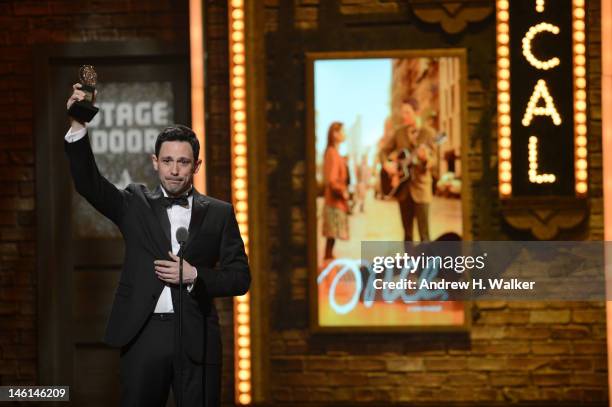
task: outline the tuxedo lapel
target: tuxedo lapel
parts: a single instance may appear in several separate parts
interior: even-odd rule
[[[163,253],[167,253],[168,250],[171,250],[171,228],[166,208],[160,203],[163,194],[159,185],[155,191],[147,193],[147,198],[158,221],[157,224],[158,233],[153,233]]]
[[[205,196],[201,194],[194,189],[193,191],[192,212],[189,226],[188,235],[188,239],[185,245],[185,250],[188,250],[190,244],[198,233],[202,225],[207,213],[209,203]]]

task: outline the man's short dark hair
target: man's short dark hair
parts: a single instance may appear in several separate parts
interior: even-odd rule
[[[178,141],[187,142],[191,145],[194,157],[194,162],[198,161],[200,147],[198,139],[192,129],[184,125],[178,124],[167,127],[161,131],[156,140],[155,147],[155,154],[158,158],[162,143],[168,141]]]
[[[402,104],[407,104],[411,105],[415,112],[418,111],[419,107],[419,104],[417,99],[413,97],[408,97],[402,100]]]

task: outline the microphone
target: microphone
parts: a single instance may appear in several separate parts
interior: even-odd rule
[[[179,372],[179,381],[178,385],[179,389],[179,394],[178,401],[179,407],[183,407],[183,383],[182,379],[183,365],[183,341],[182,336],[183,314],[183,264],[184,246],[188,238],[188,230],[184,227],[179,227],[176,232],[175,237],[180,246],[179,254],[179,301],[178,305],[179,323]]]
[[[185,227],[181,227],[177,229],[176,234],[176,239],[178,243],[182,246],[187,241],[188,237],[188,231]]]

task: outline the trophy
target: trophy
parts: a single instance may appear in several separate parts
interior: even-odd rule
[[[85,94],[84,100],[80,101],[75,101],[68,110],[68,115],[82,123],[90,122],[97,113],[98,113],[99,109],[93,105],[93,101],[97,79],[97,74],[93,66],[89,65],[82,65],[79,70],[79,82],[81,85],[81,89]]]

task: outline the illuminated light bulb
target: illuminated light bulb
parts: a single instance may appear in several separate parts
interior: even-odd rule
[[[248,326],[244,325],[238,327],[238,331],[239,335],[243,336],[247,336],[250,334],[250,330]]]
[[[575,44],[574,48],[574,52],[577,54],[585,54],[586,49],[584,44],[580,43],[576,44]]]
[[[505,196],[510,195],[512,191],[512,188],[510,183],[505,183],[500,185],[500,193]]]
[[[232,0],[231,2],[231,6],[235,8],[242,8],[243,6],[243,0]]]
[[[585,89],[586,87],[586,79],[584,78],[576,78],[575,83],[576,83],[576,87],[580,89]]]
[[[246,146],[245,146],[242,144],[238,145],[236,145],[234,149],[234,153],[237,155],[244,155],[246,152]]]
[[[507,80],[499,80],[498,83],[498,89],[502,91],[507,91],[509,88],[509,81]]]
[[[499,21],[508,21],[509,17],[509,15],[508,11],[504,10],[502,10],[497,13],[497,14]]]
[[[240,359],[241,358],[250,358],[251,354],[250,349],[246,348],[241,348],[243,349],[239,349],[238,354]]]
[[[500,69],[498,73],[499,77],[499,78],[504,79],[509,79],[510,75],[510,71],[507,69]]]
[[[509,54],[509,47],[505,45],[502,45],[498,47],[498,55],[504,57],[508,56]]]
[[[236,54],[243,54],[244,52],[244,44],[240,42],[238,42],[232,45],[232,51]]]
[[[586,121],[586,114],[584,113],[577,113],[575,116],[576,123],[580,124],[584,124]]]
[[[234,77],[232,80],[232,82],[233,86],[237,87],[241,87],[244,86],[245,83],[244,78],[240,77]]]
[[[233,62],[236,64],[244,64],[245,60],[245,58],[244,54],[237,54],[233,56]]]
[[[238,177],[246,177],[247,173],[246,169],[244,168],[237,168],[235,171],[235,176]]]
[[[506,33],[500,33],[497,38],[499,43],[502,44],[508,44],[509,42],[509,35]]]
[[[238,179],[234,181],[234,187],[237,189],[243,189],[246,187],[246,183],[245,180],[242,179]]]
[[[237,311],[240,313],[245,313],[249,312],[249,307],[248,303],[240,303],[237,308]]]
[[[239,337],[237,341],[239,346],[242,347],[249,347],[250,345],[250,339],[247,337]]]
[[[251,403],[251,397],[250,395],[245,393],[246,394],[242,394],[238,397],[239,401],[240,404],[247,405]]]
[[[237,20],[242,20],[244,16],[244,12],[240,9],[236,9],[232,11],[232,19]]]
[[[501,148],[499,153],[501,158],[507,160],[509,160],[511,157],[511,153],[510,149],[505,148]]]
[[[232,29],[237,31],[241,31],[244,30],[244,22],[240,20],[236,21],[235,20],[232,24]]]
[[[248,221],[248,215],[245,213],[238,213],[237,215],[236,213],[236,218],[239,223],[245,223],[245,225]]]
[[[587,150],[586,147],[580,147],[576,149],[576,154],[578,158],[586,158],[587,154]]]
[[[509,126],[502,126],[500,129],[500,134],[504,137],[509,137],[511,133],[511,130]]]
[[[584,31],[585,29],[585,22],[581,20],[575,20],[573,26],[575,31]]]
[[[241,296],[237,296],[236,299],[238,302],[239,303],[248,303],[249,301],[249,297],[248,293],[246,294]]]
[[[511,173],[509,172],[502,172],[500,175],[500,180],[506,182],[512,181],[511,180]]]
[[[497,4],[499,9],[502,10],[507,10],[509,6],[509,1],[507,0],[499,0]]]
[[[573,3],[574,7],[584,7],[585,3],[584,0],[574,0]]]
[[[239,202],[237,203],[236,204],[236,210],[241,211],[246,211],[248,208],[248,204],[247,206],[246,202]],[[238,300],[244,296],[240,296],[235,298]],[[242,169],[245,174],[247,172],[243,169]]]
[[[579,145],[586,145],[587,126],[583,124],[584,125],[579,125],[576,127],[576,131],[579,136],[578,136],[576,140]],[[583,142],[585,144],[579,144]]]
[[[584,77],[586,73],[586,70],[584,66],[577,66],[574,68],[574,72],[576,76],[580,77]]]
[[[232,34],[232,40],[237,42],[245,40],[244,39],[244,34],[240,31],[234,31]]]
[[[553,122],[556,126],[560,125],[562,121],[560,116],[556,108],[552,97],[549,92],[545,80],[539,79],[536,85],[528,103],[522,122],[523,126],[526,127],[530,125],[534,116],[548,116],[552,118]],[[537,105],[540,99],[544,99],[545,106],[543,107]]]
[[[245,120],[246,118],[246,113],[242,110],[238,111],[236,111],[234,115],[234,119],[239,122],[241,122]]]
[[[502,92],[498,94],[498,101],[501,103],[506,103],[506,104],[510,102],[510,95],[506,92]]]
[[[576,31],[574,34],[574,40],[578,42],[584,42],[585,40],[585,33],[582,31]]]
[[[244,99],[245,95],[245,90],[242,88],[237,88],[233,90],[233,97],[236,99]]]
[[[500,103],[498,109],[500,113],[508,114],[510,111],[510,105],[507,103]]]
[[[508,24],[504,22],[505,23],[499,23],[497,27],[499,33],[508,33],[509,31],[509,26]]]
[[[510,66],[510,62],[508,58],[499,58],[498,61],[498,67],[501,69],[508,69]]]
[[[511,121],[510,115],[506,114],[502,114],[498,117],[500,117],[500,124],[506,126],[510,125]]]
[[[244,157],[235,157],[234,161],[237,166],[240,166],[245,167],[246,165],[246,158]]]
[[[247,195],[246,191],[242,190],[244,191],[236,191],[235,195],[236,199],[243,199],[243,200],[247,198]]]
[[[500,163],[500,169],[503,171],[507,172],[511,171],[511,163],[508,161],[504,161]]]
[[[537,34],[546,31],[558,35],[560,30],[558,26],[543,22],[531,27],[522,39],[522,51],[524,56],[529,63],[537,69],[546,70],[556,67],[560,64],[560,59],[556,57],[550,59],[546,61],[542,61],[535,57],[532,52],[531,43]]]
[[[238,373],[238,376],[240,380],[245,381],[250,379],[250,373],[248,370],[244,369],[240,369]]]
[[[575,8],[574,13],[574,17],[581,20],[585,18],[585,10],[582,8]]]
[[[250,391],[251,390],[251,386],[249,382],[246,382],[244,381],[239,383],[238,388],[241,393],[245,393]]]
[[[582,101],[586,100],[586,91],[582,90],[577,90],[575,94],[576,101],[577,100]]]
[[[238,144],[242,144],[246,143],[246,134],[241,132],[242,133],[236,133],[234,137],[234,141]]]
[[[235,110],[240,110],[244,109],[245,105],[245,104],[244,100],[234,100],[234,101],[232,104],[232,108]]]
[[[245,73],[245,69],[244,67],[239,65],[240,66],[234,66],[233,69],[233,74],[236,76],[243,76]]]
[[[235,123],[234,127],[234,131],[238,133],[238,132],[242,133],[245,132],[246,128],[246,124],[243,122],[237,122],[239,123]]]
[[[582,159],[576,161],[576,168],[579,170],[586,170],[587,166],[587,164],[586,160]]]
[[[510,148],[511,146],[511,142],[510,138],[504,137],[505,138],[501,138],[499,142],[500,147],[505,148]]]
[[[250,369],[251,365],[250,361],[246,359],[242,359],[241,361],[240,359],[238,363],[239,369],[243,369],[248,370]]]
[[[576,55],[575,58],[575,65],[584,66],[586,63],[586,59],[584,55]]]
[[[536,10],[539,14],[540,13],[544,12],[545,8],[545,0],[536,0]]]
[[[237,319],[238,323],[243,324],[248,324],[250,320],[248,314],[239,314],[237,317]]]
[[[576,184],[576,191],[580,194],[585,194],[587,191],[587,186],[586,182],[580,182]]]

